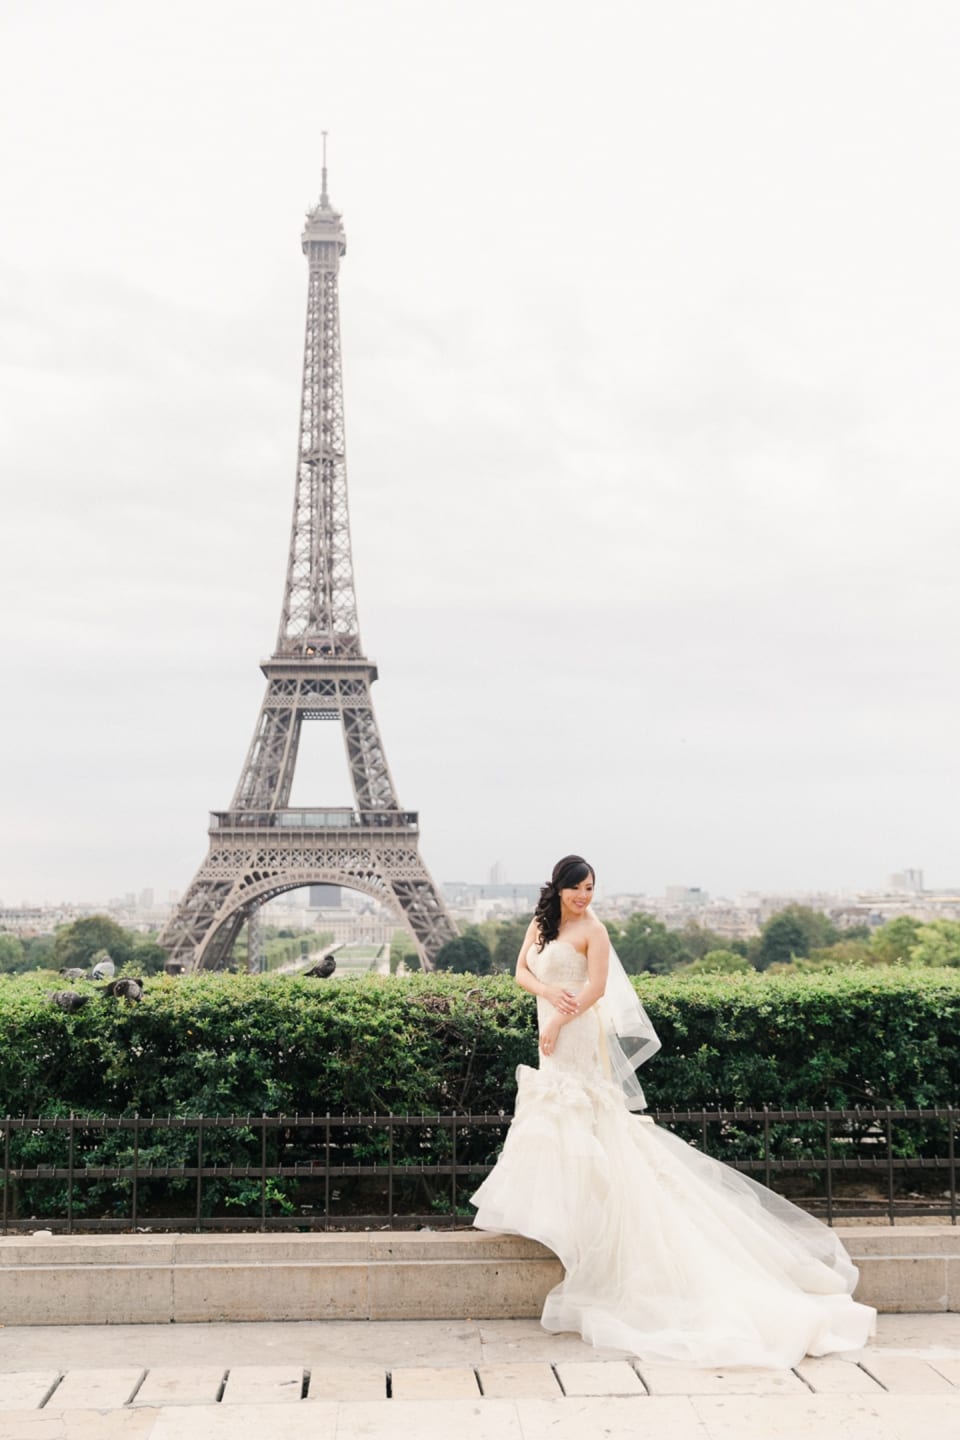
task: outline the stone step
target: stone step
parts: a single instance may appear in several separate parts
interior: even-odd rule
[[[288,1320],[517,1319],[539,1316],[547,1291],[563,1277],[559,1262],[547,1249],[525,1238],[469,1231],[346,1234],[59,1236],[41,1235],[0,1237],[0,1325],[46,1325]],[[846,1227],[841,1235],[862,1274],[857,1297],[885,1312],[960,1311],[960,1232],[951,1226],[887,1227]]]

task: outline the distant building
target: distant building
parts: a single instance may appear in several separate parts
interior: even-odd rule
[[[907,869],[890,875],[888,882],[888,889],[894,893],[921,894],[924,889],[924,878],[922,869]]]
[[[686,908],[696,908],[707,904],[709,900],[709,895],[699,887],[693,887],[681,885],[666,886],[665,898],[668,905],[678,906]]]

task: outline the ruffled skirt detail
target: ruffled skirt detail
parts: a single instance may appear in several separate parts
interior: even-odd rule
[[[591,1344],[699,1366],[793,1367],[802,1357],[862,1348],[875,1328],[875,1311],[852,1300],[858,1274],[835,1233],[780,1196],[687,1145],[670,1132],[626,1110],[619,1088],[603,1080],[588,1082],[556,1065],[538,1071],[520,1066],[516,1112],[498,1164],[473,1196],[477,1228],[534,1237],[554,1252],[564,1266],[565,1278],[547,1297],[541,1322],[550,1331],[577,1331]]]

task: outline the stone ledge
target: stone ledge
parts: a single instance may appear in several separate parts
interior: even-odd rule
[[[521,1319],[539,1316],[547,1291],[563,1277],[559,1263],[549,1250],[526,1238],[473,1231],[280,1235],[34,1236],[0,1238],[0,1323],[8,1325],[52,1325],[328,1319],[357,1320]],[[960,1230],[947,1226],[912,1228],[848,1227],[841,1234],[862,1275],[856,1297],[886,1313],[960,1310]]]

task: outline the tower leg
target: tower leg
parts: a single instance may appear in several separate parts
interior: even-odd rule
[[[266,968],[266,961],[261,913],[262,907],[258,905],[251,908],[247,915],[248,959],[248,970],[251,974],[264,972]]]

